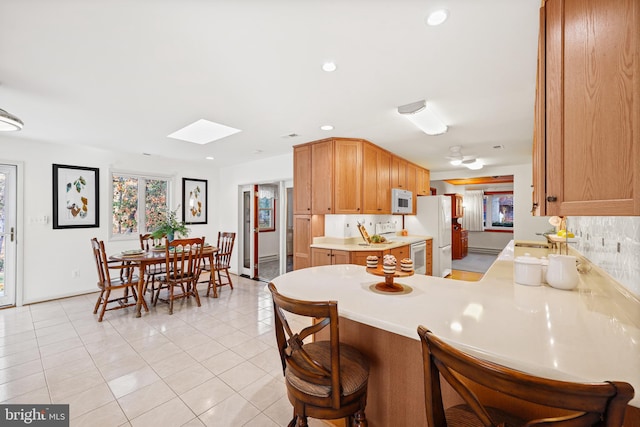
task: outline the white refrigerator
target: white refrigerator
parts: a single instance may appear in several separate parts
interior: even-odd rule
[[[452,251],[451,246],[452,232],[451,209],[451,198],[447,196],[439,195],[435,196],[422,196],[414,198],[416,205],[416,216],[405,216],[405,227],[410,235],[424,235],[433,237],[433,276],[444,277],[451,274],[452,264]]]

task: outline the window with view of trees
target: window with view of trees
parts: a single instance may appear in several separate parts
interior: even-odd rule
[[[112,173],[112,228],[111,233],[112,237],[143,234],[154,230],[165,217],[168,209],[168,196],[169,182],[167,178],[153,177],[129,174]]]

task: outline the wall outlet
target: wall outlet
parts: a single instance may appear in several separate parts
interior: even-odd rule
[[[80,271],[79,269],[75,269],[71,271],[71,277],[74,278],[79,278],[80,276]]]

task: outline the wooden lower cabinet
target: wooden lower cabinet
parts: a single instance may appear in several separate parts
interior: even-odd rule
[[[468,230],[459,228],[452,230],[452,259],[461,259],[467,256],[468,248]]]
[[[426,241],[426,270],[425,274],[428,275],[433,275],[433,239],[432,241],[431,239]]]
[[[391,255],[395,256],[398,262],[398,263],[404,258],[410,258],[410,247],[409,245],[405,245],[396,248],[390,249],[389,252]]]
[[[294,271],[312,266],[311,257],[311,245],[314,237],[324,236],[324,215],[294,215],[293,262]]]
[[[319,248],[311,248],[311,266],[315,266],[339,264],[352,264],[366,266],[366,261],[367,257],[373,255],[378,256],[380,264],[385,254],[391,254],[395,256],[399,262],[402,258],[406,258],[410,257],[410,249],[409,245],[403,246],[387,250],[367,251],[353,251],[335,250]],[[428,267],[431,267],[431,254],[429,251],[428,256]]]
[[[348,251],[317,248],[311,248],[311,266],[335,265],[336,264],[350,264],[350,252]]]
[[[351,262],[349,263],[364,266],[366,266],[366,261],[367,257],[373,255],[378,257],[380,262],[383,255],[383,251],[353,251],[350,256]]]

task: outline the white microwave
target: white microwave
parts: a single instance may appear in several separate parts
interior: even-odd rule
[[[390,191],[392,191],[392,203],[391,210],[392,214],[413,214],[413,193],[407,190],[394,188]]]

